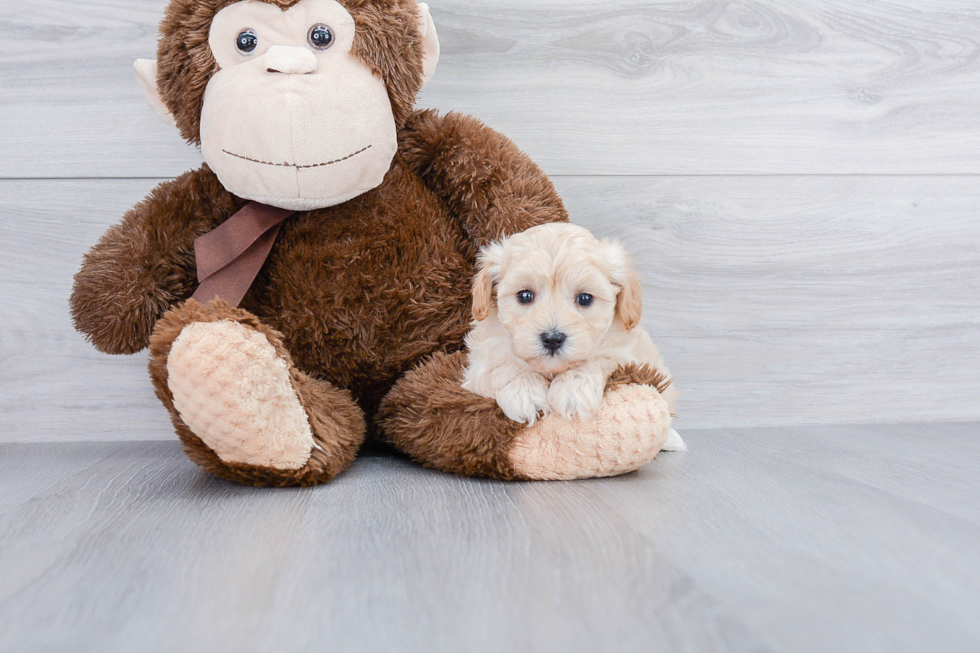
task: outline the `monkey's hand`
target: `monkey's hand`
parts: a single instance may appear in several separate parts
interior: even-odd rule
[[[146,347],[155,322],[174,304],[190,296],[197,285],[193,241],[234,211],[231,196],[221,188],[213,174],[206,167],[160,185],[143,201],[125,215],[122,222],[109,229],[85,257],[80,271],[76,274],[70,304],[75,327],[101,351],[112,354],[132,354]]]

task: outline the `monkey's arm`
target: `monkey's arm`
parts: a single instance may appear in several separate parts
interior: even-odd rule
[[[131,354],[146,348],[155,323],[172,305],[189,297],[197,286],[193,244],[195,239],[215,226],[235,211],[234,198],[223,189],[206,165],[159,186],[145,199],[126,214],[121,222],[109,229],[85,256],[80,271],[76,274],[70,304],[74,325],[100,351],[112,354]]]
[[[470,237],[478,246],[540,224],[567,221],[567,213],[551,182],[538,166],[511,141],[473,117],[450,112],[442,117],[432,110],[414,112],[400,134],[400,151],[407,164],[419,174],[428,187],[439,195],[462,221]]]

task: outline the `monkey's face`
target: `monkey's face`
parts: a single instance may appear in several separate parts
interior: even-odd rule
[[[389,98],[384,84],[365,64],[351,55],[355,32],[354,18],[337,0],[302,0],[285,11],[273,4],[244,0],[221,9],[212,20],[208,43],[219,68],[207,84],[201,116],[200,137],[203,156],[226,189],[237,196],[288,209],[307,210],[340,204],[381,184],[397,149],[397,131]]]

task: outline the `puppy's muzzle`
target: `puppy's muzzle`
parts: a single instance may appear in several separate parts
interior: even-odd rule
[[[557,354],[563,346],[567,338],[566,334],[553,330],[552,331],[541,333],[541,340],[544,347],[548,354],[552,356]]]

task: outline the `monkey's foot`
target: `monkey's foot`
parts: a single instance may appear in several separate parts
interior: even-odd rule
[[[466,363],[465,352],[436,354],[400,380],[381,403],[380,424],[390,443],[426,465],[457,474],[515,480],[563,480],[617,475],[633,471],[652,460],[661,449],[670,431],[671,415],[660,391],[669,386],[669,380],[646,366],[629,366],[615,372],[606,387],[602,402],[593,418],[568,420],[552,413],[530,427],[508,419],[495,401],[464,390],[461,385]]]
[[[364,418],[348,393],[311,378],[294,368],[277,332],[262,325],[254,316],[216,300],[208,307],[193,301],[167,314],[158,325],[153,337],[151,369],[158,395],[170,409],[178,431],[190,457],[209,471],[234,480],[256,485],[307,485],[326,481],[351,463],[364,436]]]
[[[517,435],[507,456],[516,473],[521,477],[538,480],[565,480],[613,476],[631,472],[650,462],[662,448],[670,429],[671,417],[666,403],[654,386],[631,383],[607,390],[596,414],[588,420],[566,419],[556,414],[549,415]]]
[[[303,468],[312,453],[314,442],[308,418],[290,381],[286,361],[279,357],[264,335],[236,321],[195,322],[185,327],[173,344],[167,364],[169,387],[173,395],[174,406],[187,426],[224,461],[286,470]]]

